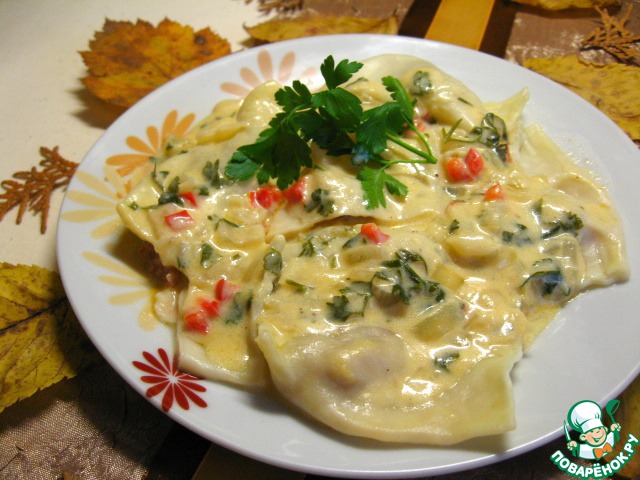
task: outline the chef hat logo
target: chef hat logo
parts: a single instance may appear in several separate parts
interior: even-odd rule
[[[575,404],[569,411],[567,420],[573,430],[585,433],[595,428],[602,427],[604,426],[601,419],[602,417],[602,411],[600,407],[595,401],[585,400]]]

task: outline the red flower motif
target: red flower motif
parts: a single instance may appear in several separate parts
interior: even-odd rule
[[[143,382],[153,385],[146,390],[146,395],[151,398],[164,392],[161,403],[163,411],[168,412],[173,405],[174,400],[183,409],[187,411],[190,407],[190,400],[199,407],[203,408],[207,407],[207,403],[195,392],[205,392],[206,388],[198,383],[200,379],[194,376],[181,372],[177,368],[177,361],[175,357],[172,362],[165,350],[161,348],[157,350],[159,359],[149,352],[143,351],[142,355],[148,363],[137,361],[132,362],[135,367],[149,374],[140,377]]]

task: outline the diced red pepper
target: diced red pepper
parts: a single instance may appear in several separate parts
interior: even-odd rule
[[[263,187],[249,193],[249,197],[251,202],[254,206],[259,206],[263,208],[268,209],[281,200],[283,195],[279,189],[272,187]]]
[[[306,179],[307,178],[303,177],[298,180],[292,185],[283,192],[285,197],[289,203],[295,204],[296,203],[301,203],[304,199],[305,192],[306,186]]]
[[[185,330],[192,332],[203,333],[207,333],[209,329],[209,319],[204,311],[198,311],[186,315],[184,318],[184,324]]]
[[[217,317],[220,312],[220,301],[215,299],[211,300],[204,298],[198,298],[198,302],[201,308],[208,316],[213,317]]]
[[[209,329],[211,319],[216,318],[220,315],[223,303],[233,297],[236,290],[236,286],[228,281],[223,277],[215,285],[213,294],[215,298],[200,297],[196,300],[200,309],[184,316],[185,330],[201,333],[207,333]]]
[[[503,200],[506,198],[505,195],[504,190],[500,184],[496,183],[490,187],[485,191],[484,198],[486,201]]]
[[[467,183],[472,181],[480,175],[484,168],[484,161],[482,157],[475,149],[471,148],[468,152],[464,160],[457,157],[450,158],[445,164],[445,170],[450,180],[456,183]]]
[[[452,182],[459,183],[467,183],[473,180],[468,168],[464,161],[458,157],[451,157],[445,164],[445,169],[448,177]]]
[[[236,286],[222,277],[216,284],[214,291],[216,299],[221,302],[225,301],[234,296],[236,290]]]
[[[164,217],[165,223],[172,229],[177,231],[189,228],[196,223],[186,210],[182,210],[171,214]]]
[[[366,223],[361,226],[361,234],[374,244],[379,245],[385,242],[389,239],[389,235],[383,233],[375,223]]]
[[[465,162],[469,169],[469,171],[474,178],[477,178],[481,173],[484,168],[484,161],[482,157],[475,149],[471,148],[468,152],[465,158]]]
[[[188,192],[180,194],[180,197],[192,206],[196,207],[197,205],[197,200],[195,195],[194,192]]]

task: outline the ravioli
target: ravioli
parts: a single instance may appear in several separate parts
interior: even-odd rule
[[[508,373],[523,351],[516,310],[507,306],[485,313],[469,311],[469,294],[460,289],[456,291],[432,279],[440,276],[448,261],[446,252],[426,231],[423,223],[388,228],[383,234],[389,238],[378,246],[361,235],[362,225],[351,227],[336,226],[316,230],[293,241],[274,240],[274,245],[282,244],[282,270],[277,278],[267,275],[260,311],[255,312],[256,340],[268,363],[276,387],[291,401],[323,422],[340,431],[385,441],[453,443],[475,436],[497,433],[513,427],[514,421]],[[505,303],[499,292],[482,292],[488,302]],[[483,410],[483,421],[471,421],[467,412]]]
[[[385,170],[406,186],[406,194],[388,194],[385,207],[369,208],[352,154],[332,156],[311,144],[312,166],[302,169],[299,180],[282,192],[273,182],[231,179],[224,172],[237,149],[254,142],[281,108],[274,96],[280,87],[271,81],[257,88],[244,100],[222,102],[185,137],[168,139],[163,155],[153,160],[152,170],[117,207],[126,227],[153,246],[164,266],[179,270],[185,282],[158,295],[156,312],[175,329],[180,368],[193,374],[247,388],[276,388],[298,411],[342,433],[388,442],[447,445],[476,437],[503,433],[515,428],[511,370],[563,305],[583,291],[627,280],[629,271],[621,222],[606,193],[591,174],[558,149],[538,126],[523,126],[522,111],[529,97],[526,89],[505,101],[484,103],[463,84],[423,59],[404,55],[385,55],[368,59],[345,89],[357,96],[366,110],[394,100],[380,79],[389,75],[398,79],[414,99],[415,124],[427,138],[438,164],[414,163],[421,141],[408,129],[402,140],[409,148],[388,142],[382,157],[394,162]]]

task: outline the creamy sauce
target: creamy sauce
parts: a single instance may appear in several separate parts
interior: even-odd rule
[[[523,126],[521,114],[528,98],[526,90],[503,102],[484,104],[468,88],[424,60],[401,55],[376,57],[365,62],[359,80],[346,87],[361,98],[366,109],[391,100],[379,79],[387,74],[399,78],[410,92],[417,80],[428,78],[431,89],[415,91],[415,112],[439,162],[435,165],[395,164],[388,171],[409,187],[406,197],[388,195],[386,208],[366,209],[361,185],[347,157],[328,157],[316,147],[313,151],[314,168],[305,170],[299,182],[285,192],[255,180],[229,181],[223,169],[238,147],[252,143],[279,109],[273,97],[278,85],[266,82],[242,101],[224,101],[190,133],[167,143],[166,156],[117,208],[122,220],[135,234],[152,244],[165,266],[178,268],[189,281],[185,289],[157,294],[156,315],[175,326],[181,370],[254,389],[273,384],[290,401],[321,422],[344,433],[395,442],[450,444],[477,436],[502,433],[515,427],[510,370],[564,304],[585,290],[624,281],[629,273],[620,221],[605,192],[590,173],[569,160],[537,126]],[[413,158],[411,152],[390,144],[384,155],[391,159]],[[405,141],[420,149],[420,142],[408,134]]]

